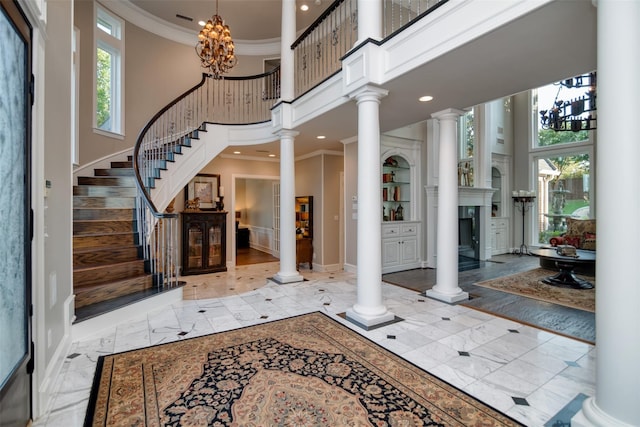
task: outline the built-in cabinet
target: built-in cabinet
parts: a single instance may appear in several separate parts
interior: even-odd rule
[[[381,177],[382,205],[383,220],[382,225],[382,273],[387,273],[406,270],[421,267],[421,224],[419,220],[419,186],[420,144],[413,141],[392,139],[382,140]]]
[[[383,161],[382,168],[382,193],[383,215],[383,221],[401,221],[405,220],[405,215],[409,216],[411,211],[411,169],[406,159],[398,155],[393,155],[388,157]]]
[[[491,177],[491,186],[494,190],[491,200],[492,207],[491,212],[491,228],[490,233],[491,255],[496,255],[508,253],[510,248],[510,199],[508,190],[509,181],[508,176],[504,173],[510,169],[510,160],[508,156],[505,156],[493,154],[492,158]]]
[[[313,196],[304,196],[302,197],[296,197],[295,201],[296,227],[296,267],[303,263],[308,263],[310,269],[312,269],[313,255]]]
[[[508,253],[509,249],[509,220],[506,218],[492,218],[491,223],[491,243],[492,255],[496,255],[501,254]]]
[[[384,223],[382,226],[382,273],[387,273],[406,270],[420,267],[420,244],[419,240],[420,232],[420,222],[403,222],[401,223]]]
[[[213,272],[226,271],[226,220],[227,212],[220,212],[200,211],[198,212],[185,212],[181,213],[182,221],[182,275],[200,274]]]

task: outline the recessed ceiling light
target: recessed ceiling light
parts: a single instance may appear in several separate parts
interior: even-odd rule
[[[276,155],[274,154],[270,154],[267,156],[272,157],[276,157]]]
[[[241,152],[239,151],[234,151],[233,154],[241,154]]]
[[[422,102],[427,102],[433,100],[433,96],[427,95],[419,98],[419,101]]]
[[[322,139],[326,139],[326,136],[322,135],[319,135],[315,138],[322,140]]]
[[[198,20],[198,25],[203,26],[207,23],[206,22],[202,20],[200,20],[199,22]]]
[[[309,6],[305,4],[304,4],[300,6],[300,9],[303,11],[307,11],[309,8]]]

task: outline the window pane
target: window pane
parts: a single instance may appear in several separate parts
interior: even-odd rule
[[[570,129],[572,124],[570,119],[565,123],[553,120],[553,110],[560,117],[583,119],[595,117],[595,96],[593,106],[591,96],[595,93],[595,86],[590,88],[591,78],[588,74],[541,87],[533,91],[532,97],[535,127],[538,137],[538,146],[544,146],[589,140],[588,130],[570,131],[555,131],[554,127]]]
[[[459,118],[459,159],[464,159],[473,158],[474,154],[474,142],[475,138],[474,119],[474,110],[472,109]]]
[[[576,154],[572,155],[546,158],[538,160],[538,212],[540,236],[539,234],[539,243],[548,243],[551,237],[560,235],[566,231],[566,217],[585,218],[590,217],[590,162],[588,154]]]
[[[98,128],[105,130],[111,130],[112,126],[111,120],[112,104],[111,93],[112,95],[112,77],[113,55],[99,47],[97,50],[97,65],[96,88],[96,123]]]
[[[98,17],[97,28],[99,29],[110,35],[113,35],[113,29],[111,24],[103,19],[99,18]]]

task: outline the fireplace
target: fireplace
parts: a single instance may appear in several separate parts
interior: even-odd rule
[[[458,232],[459,254],[474,260],[488,260],[491,256],[491,240],[490,236],[491,222],[491,206],[492,194],[496,190],[492,188],[458,187]],[[436,268],[437,207],[438,197],[438,187],[424,187],[427,195],[426,242],[426,254],[424,267]]]
[[[480,206],[458,206],[458,228],[459,232],[458,251],[460,256],[476,260],[480,259]]]

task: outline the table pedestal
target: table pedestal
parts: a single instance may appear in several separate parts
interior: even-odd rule
[[[562,287],[568,287],[578,289],[591,289],[595,286],[589,282],[583,279],[576,277],[573,271],[575,264],[560,261],[556,261],[556,265],[561,270],[555,275],[542,280],[542,282],[550,285]]]

